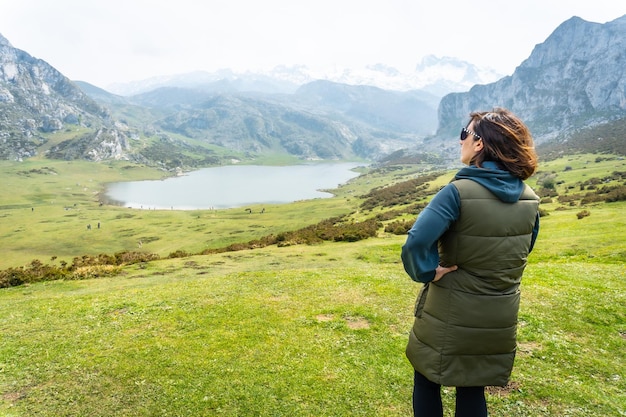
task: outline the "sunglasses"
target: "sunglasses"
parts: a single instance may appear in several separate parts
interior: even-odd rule
[[[460,135],[460,140],[463,141],[466,139],[467,139],[468,135],[472,135],[479,139],[482,139],[482,137],[471,131],[466,128],[462,128]]]

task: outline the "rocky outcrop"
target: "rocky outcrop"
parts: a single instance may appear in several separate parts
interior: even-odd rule
[[[128,153],[130,150],[129,141],[126,135],[117,129],[103,128],[98,129],[94,134],[87,134],[77,139],[68,140],[52,147],[48,152],[48,156],[57,159],[63,159],[67,160],[78,159],[85,159],[93,161],[129,159]]]
[[[66,77],[44,61],[33,57],[23,51],[12,47],[8,40],[0,35],[0,111],[2,115],[0,119],[0,157],[9,158],[20,158],[32,156],[37,152],[37,148],[46,141],[45,134],[61,130],[68,124],[87,126],[97,128],[111,122],[111,118],[107,110],[99,105],[84,93]]]
[[[592,126],[626,116],[626,15],[606,24],[591,23],[575,16],[562,24],[542,43],[536,46],[530,56],[511,75],[491,84],[474,86],[469,92],[446,95],[439,105],[439,125],[436,137],[456,137],[462,123],[467,120],[470,111],[485,110],[498,106],[509,108],[527,122],[538,144],[580,128]]]

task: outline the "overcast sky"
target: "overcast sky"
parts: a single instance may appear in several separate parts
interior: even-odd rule
[[[347,67],[354,68],[381,63],[410,73],[425,55],[456,57],[478,66],[492,68],[507,76],[566,19],[577,16],[591,22],[606,23],[626,14],[626,6],[621,0],[519,0],[515,2],[443,0],[0,0],[0,33],[15,47],[46,61],[71,79],[86,81],[104,88],[115,82],[126,82],[199,70],[212,71],[223,68],[231,68],[237,71],[269,69],[279,65],[304,65],[321,72]]]

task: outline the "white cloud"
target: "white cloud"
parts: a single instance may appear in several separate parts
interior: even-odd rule
[[[503,73],[511,73],[531,52],[535,45],[544,41],[559,24],[575,15],[587,20],[602,23],[622,16],[624,11],[615,0],[580,0],[562,1],[527,0],[514,4],[497,1],[470,2],[457,0],[424,1],[408,0],[212,0],[204,1],[186,0],[0,0],[0,31],[14,46],[48,62],[70,78],[88,81],[101,86],[155,76],[202,70],[211,71],[227,67],[239,70],[269,68],[282,64],[290,65],[303,64],[320,71],[340,67],[363,67],[369,64],[383,63],[405,71],[411,71],[422,57],[429,54],[457,57],[477,65],[493,68]]]

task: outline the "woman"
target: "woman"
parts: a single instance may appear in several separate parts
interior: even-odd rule
[[[453,180],[438,192],[419,216],[409,233],[401,255],[406,272],[413,280],[424,283],[416,303],[414,324],[410,334],[406,354],[415,370],[413,405],[415,416],[443,416],[440,385],[456,387],[456,416],[487,416],[484,386],[505,386],[508,382],[515,357],[517,317],[519,306],[519,287],[522,275],[539,230],[538,196],[523,182],[536,171],[537,160],[532,137],[527,127],[507,109],[496,108],[489,112],[472,112],[467,126],[460,131],[461,161],[468,166],[457,172]]]

